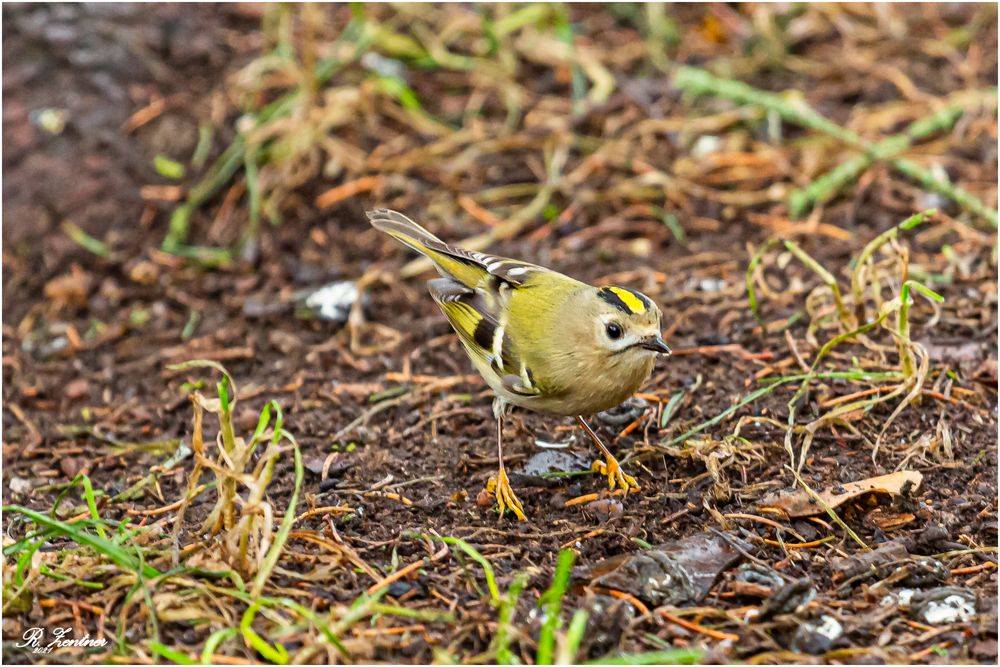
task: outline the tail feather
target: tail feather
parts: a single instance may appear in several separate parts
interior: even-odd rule
[[[392,236],[421,253],[425,253],[424,248],[429,245],[445,245],[442,241],[410,218],[394,210],[379,208],[366,213],[370,222],[375,228]]]
[[[376,209],[367,213],[369,220],[375,228],[388,234],[404,244],[431,259],[441,274],[457,281],[470,288],[477,288],[488,274],[483,262],[464,250],[451,247],[417,223],[399,212],[387,209]]]

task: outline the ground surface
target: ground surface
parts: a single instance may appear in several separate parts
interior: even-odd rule
[[[347,145],[308,152],[260,177],[283,217],[226,266],[198,265],[159,250],[178,199],[205,173],[189,164],[202,128],[213,128],[209,165],[230,143],[243,104],[262,105],[295,84],[296,69],[269,70],[271,87],[238,94],[235,73],[271,46],[255,7],[4,7],[3,358],[4,502],[49,512],[66,483],[85,472],[98,493],[101,518],[153,526],[141,544],[161,572],[169,568],[171,532],[194,462],[159,471],[181,441],[192,444],[192,386],[211,397],[218,375],[209,369],[170,370],[167,365],[199,357],[223,362],[239,386],[235,430],[248,436],[264,403],[275,398],[301,448],[305,469],[296,522],[266,589],[322,614],[334,613],[394,571],[427,557],[391,586],[381,602],[425,614],[412,619],[386,612],[342,629],[353,659],[396,662],[497,660],[498,617],[485,588],[483,570],[453,545],[444,555],[428,536],[460,537],[486,556],[503,595],[522,571],[531,574],[509,629],[513,655],[534,662],[539,633],[538,596],[550,585],[560,547],[577,553],[563,615],[585,608],[590,622],[574,660],[676,647],[701,648],[707,661],[996,662],[997,504],[996,233],[978,216],[879,163],[803,222],[789,222],[786,195],[852,155],[842,145],[796,124],[679,92],[648,60],[631,17],[571,10],[581,54],[591,54],[612,74],[616,92],[598,104],[572,99],[574,87],[593,83],[587,66],[554,65],[524,39],[511,48],[516,86],[493,85],[494,71],[411,67],[406,80],[423,105],[420,115],[386,95],[355,65],[331,80],[347,97],[324,98],[325,120],[299,115]],[[673,357],[659,362],[638,409],[593,421],[644,489],[634,496],[564,504],[603,487],[594,475],[540,476],[538,452],[578,454],[564,470],[584,470],[594,454],[567,420],[519,412],[506,431],[506,460],[530,521],[521,524],[476,501],[495,466],[489,397],[418,278],[397,276],[409,254],[368,227],[362,212],[378,204],[404,210],[450,241],[481,234],[495,218],[523,223],[489,250],[544,264],[594,283],[613,281],[643,290],[660,304]],[[873,141],[902,130],[956,94],[996,86],[996,9],[965,5],[938,9],[814,9],[793,18],[725,7],[682,7],[674,18],[684,38],[667,51],[678,62],[700,64],[766,91],[800,90],[814,110]],[[900,236],[911,273],[946,298],[936,311],[921,300],[912,307],[912,338],[929,356],[920,399],[892,419],[873,462],[872,446],[903,396],[863,406],[818,429],[802,470],[802,481],[817,492],[903,468],[923,473],[920,488],[853,499],[838,514],[884,561],[867,574],[861,546],[825,513],[794,519],[759,507],[766,495],[795,486],[784,444],[788,405],[799,383],[787,383],[682,441],[680,437],[752,394],[765,376],[802,374],[836,330],[828,293],[814,274],[777,246],[763,256],[758,284],[765,335],[748,306],[744,274],[752,252],[770,238],[792,239],[849,286],[849,263],[869,241],[920,209],[940,209],[932,222]],[[141,662],[154,658],[152,622],[160,644],[194,658],[214,630],[237,624],[247,605],[195,584],[157,579],[150,587],[157,617],[111,566],[63,537],[51,537],[36,553],[27,587],[14,580],[15,552],[4,558],[4,660],[106,660],[113,649]],[[996,99],[914,147],[908,157],[996,206]],[[592,568],[607,559],[702,535],[734,559],[694,558],[691,574],[720,575],[708,594],[666,600],[636,571],[601,581]],[[374,267],[385,271],[366,291],[354,342],[345,324],[296,316],[296,293],[339,279],[355,280]],[[250,223],[239,174],[194,214],[189,242],[219,247],[234,243]],[[894,338],[879,328],[836,349],[821,370],[899,372]],[[797,404],[800,426],[852,399],[888,394],[896,383],[819,379]],[[301,615],[287,610],[257,617],[257,630],[303,660],[333,657]],[[197,530],[216,498],[210,489],[189,506],[179,538],[188,566],[227,570],[226,551]],[[63,625],[122,643],[99,649],[62,648],[45,657],[12,645],[29,627]],[[891,594],[941,595],[971,595],[972,612],[949,623],[908,611]],[[420,18],[379,15],[389,28],[434,44],[428,24],[468,26],[438,9]],[[278,524],[295,486],[292,455],[284,453],[266,490]],[[215,646],[219,661],[262,660],[243,634]],[[886,301],[899,292],[898,252],[880,260]],[[31,523],[11,510],[4,515],[5,550],[25,536]],[[101,257],[85,250],[64,232],[67,220],[107,246]],[[172,183],[152,166],[157,154],[188,165],[188,177]],[[316,40],[338,35],[350,15],[331,9]],[[57,514],[64,521],[86,510],[76,487]],[[828,641],[802,624],[827,618],[842,626]],[[529,212],[552,165],[564,178]],[[152,471],[163,474],[128,500],[113,499]],[[62,131],[45,130],[43,108],[65,113]],[[355,183],[357,195],[338,191],[319,207],[314,198],[343,183]],[[214,452],[216,420],[207,414],[205,440]],[[385,59],[406,57],[375,40]],[[571,444],[560,450],[536,448],[536,441]]]

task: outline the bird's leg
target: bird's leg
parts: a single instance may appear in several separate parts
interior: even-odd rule
[[[613,490],[617,487],[623,489],[626,495],[631,491],[637,491],[641,490],[635,478],[625,473],[617,460],[602,442],[595,432],[591,429],[582,416],[576,416],[577,420],[584,430],[600,450],[605,457],[605,463],[598,460],[593,463],[591,467],[593,471],[606,476],[608,480],[609,489]]]
[[[502,517],[504,512],[509,509],[522,521],[526,520],[522,505],[510,485],[503,462],[502,449],[503,407],[499,410],[495,409],[497,425],[497,442],[499,467],[497,475],[489,479],[487,483],[487,491],[495,496]]]

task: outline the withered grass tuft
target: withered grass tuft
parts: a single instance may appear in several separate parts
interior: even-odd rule
[[[943,301],[943,297],[909,276],[908,250],[896,241],[900,231],[908,231],[933,218],[935,211],[929,210],[913,215],[869,242],[842,273],[850,273],[850,291],[841,290],[839,280],[825,267],[792,241],[782,241],[784,248],[820,279],[822,285],[807,294],[804,309],[809,321],[806,340],[818,349],[805,374],[773,377],[766,375],[759,379],[765,385],[715,417],[656,447],[676,455],[678,445],[787,383],[799,382],[799,387],[789,401],[784,443],[791,464],[798,473],[805,463],[816,432],[823,427],[839,425],[860,434],[850,424],[876,405],[902,397],[874,440],[869,442],[873,459],[878,455],[884,434],[895,419],[908,405],[919,400],[929,368],[929,359],[925,348],[910,336],[910,315],[914,293],[924,297],[932,306]],[[802,425],[797,418],[804,398],[815,380],[849,380],[869,386],[854,400],[838,400],[834,407]],[[763,243],[747,265],[745,280],[749,305],[764,332],[767,328],[760,314],[760,301],[757,290],[769,251],[779,243],[776,238]],[[840,360],[829,361],[837,347],[850,343],[858,344],[879,355],[881,368],[875,369],[869,364],[862,368],[849,361],[846,369]],[[886,346],[872,339],[872,333],[879,328],[888,334],[896,351],[895,363],[888,357]],[[741,424],[757,418],[743,418],[738,423],[733,436],[739,436]],[[875,262],[876,254],[888,246],[889,250],[881,261]],[[822,345],[816,339],[824,333],[830,336]],[[759,418],[777,426],[781,423],[769,418]],[[931,323],[937,316],[935,309],[931,316]]]
[[[4,612],[26,612],[34,602],[34,596],[70,584],[90,591],[107,605],[121,601],[115,630],[106,630],[113,639],[114,654],[125,656],[151,654],[178,664],[211,663],[227,659],[233,648],[246,647],[261,659],[275,664],[352,660],[358,651],[365,656],[372,646],[353,630],[366,621],[372,628],[393,618],[415,619],[423,623],[446,623],[453,617],[446,611],[412,609],[380,602],[388,588],[361,595],[348,605],[336,604],[321,612],[297,602],[299,591],[289,584],[311,578],[294,570],[295,555],[288,550],[305,471],[297,441],[285,427],[280,405],[271,399],[262,406],[254,432],[247,438],[237,435],[232,416],[239,397],[236,383],[226,369],[215,361],[196,360],[170,366],[171,371],[216,370],[222,375],[212,399],[195,390],[190,396],[194,415],[190,434],[194,465],[183,497],[163,508],[175,512],[171,528],[166,517],[147,524],[146,519],[166,514],[159,510],[146,511],[142,523],[102,518],[98,508],[117,511],[115,500],[93,487],[90,478],[82,474],[64,487],[49,514],[18,505],[5,506],[3,511],[31,525],[20,539],[5,542],[3,564]],[[195,622],[203,632],[199,652],[169,642],[162,637],[164,624]],[[293,487],[273,497],[274,474],[279,461],[290,453],[293,459]],[[215,502],[202,520],[185,519],[200,495],[214,492]],[[216,415],[219,423],[214,447],[205,444],[205,413]],[[76,488],[81,490],[83,505],[68,512],[60,510]],[[54,541],[62,546],[52,559],[39,550]],[[335,567],[346,567],[344,559],[334,558]],[[201,482],[207,470],[214,478]],[[323,541],[320,535],[299,535]],[[104,608],[88,601],[89,608]]]

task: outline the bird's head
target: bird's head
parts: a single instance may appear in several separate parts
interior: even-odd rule
[[[595,288],[590,299],[594,313],[593,324],[598,346],[606,351],[608,355],[616,356],[626,354],[633,356],[650,357],[657,354],[670,354],[670,350],[661,337],[661,311],[650,299],[638,291],[622,287],[610,286]]]

